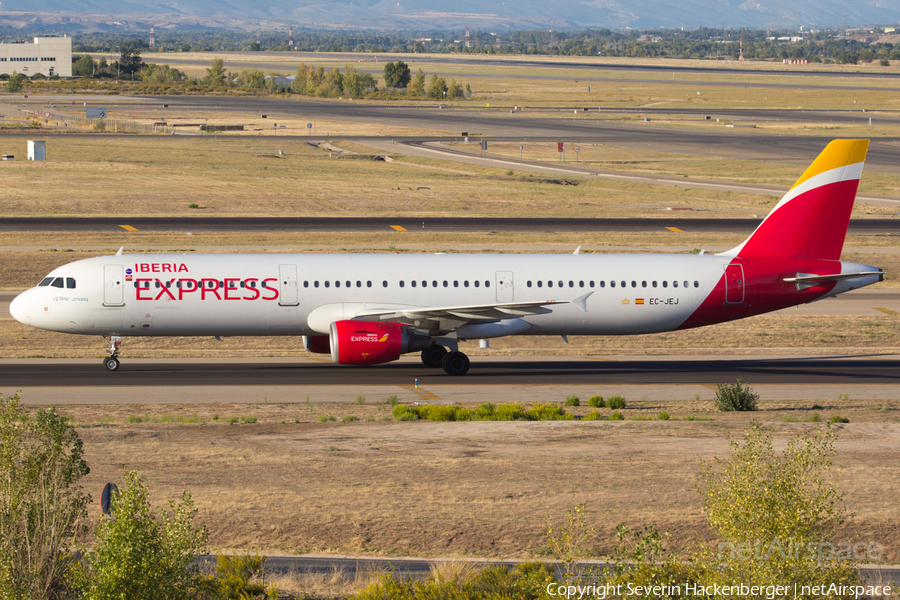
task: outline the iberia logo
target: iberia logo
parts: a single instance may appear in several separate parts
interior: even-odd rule
[[[389,334],[385,334],[383,337],[378,340],[379,343],[387,340],[389,336]]]
[[[643,298],[639,298],[635,300],[635,304],[639,305],[643,305],[645,302]]]
[[[630,304],[630,300],[628,299],[623,299],[621,302],[621,304],[626,305]]]

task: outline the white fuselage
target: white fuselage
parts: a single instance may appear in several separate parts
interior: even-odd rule
[[[555,304],[546,313],[521,317],[531,328],[518,327],[513,333],[540,335],[609,335],[649,333],[676,329],[697,309],[721,279],[729,258],[712,255],[499,255],[495,254],[369,255],[276,255],[203,255],[157,254],[98,257],[72,263],[54,270],[47,278],[73,279],[75,288],[36,287],[20,295],[11,311],[17,319],[39,328],[79,334],[142,336],[200,335],[305,335],[328,334],[328,325],[364,309],[469,305],[552,300],[571,301],[588,293],[584,311],[573,303]],[[481,330],[459,331],[459,338],[495,337],[482,325]],[[497,335],[507,335],[495,327]]]

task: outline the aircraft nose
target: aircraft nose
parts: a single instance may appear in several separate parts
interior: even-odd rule
[[[21,294],[14,298],[10,304],[9,311],[12,317],[21,323],[30,326],[30,308],[25,297],[27,292]]]

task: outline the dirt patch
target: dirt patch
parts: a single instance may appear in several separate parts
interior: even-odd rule
[[[106,481],[121,481],[121,470],[134,469],[145,474],[155,504],[191,490],[215,547],[254,547],[269,551],[366,553],[390,555],[539,556],[545,552],[545,514],[558,519],[573,505],[586,502],[590,521],[597,528],[593,553],[602,556],[612,550],[616,523],[652,523],[673,533],[672,546],[684,548],[694,540],[709,539],[696,491],[700,462],[728,454],[727,439],[756,419],[775,431],[776,447],[812,424],[779,422],[784,415],[806,419],[814,412],[804,403],[761,403],[762,411],[751,414],[716,413],[708,402],[665,403],[673,417],[691,415],[715,418],[711,422],[657,421],[587,422],[364,422],[368,418],[382,419],[391,413],[389,405],[205,405],[197,406],[65,407],[79,425],[91,471],[85,486],[97,496]],[[824,417],[837,409],[852,422],[838,426],[839,482],[856,517],[838,534],[849,539],[878,541],[886,547],[891,560],[900,556],[900,530],[889,498],[896,497],[900,472],[896,406],[847,401],[820,409]],[[124,424],[128,416],[158,416],[162,413],[204,421],[196,424]],[[626,418],[656,416],[660,403],[634,402],[625,410]],[[257,416],[256,424],[227,424],[227,416]],[[339,422],[314,422],[328,410]],[[340,423],[346,415],[358,416],[363,422]],[[588,408],[569,409],[580,415]]]

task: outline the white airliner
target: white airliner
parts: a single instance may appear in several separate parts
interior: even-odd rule
[[[509,255],[505,254],[243,255],[119,254],[74,262],[51,271],[37,286],[17,296],[9,307],[13,317],[26,325],[58,332],[104,336],[109,346],[104,365],[110,371],[118,370],[121,339],[127,336],[228,336],[301,335],[306,350],[327,354],[338,364],[371,365],[397,360],[402,354],[419,351],[426,367],[441,367],[450,375],[464,375],[469,369],[469,358],[458,349],[458,341],[517,335],[632,335],[679,330],[734,320],[826,298],[884,280],[879,268],[839,260],[869,140],[838,140],[831,142],[748,239],[730,251],[712,255]]]

